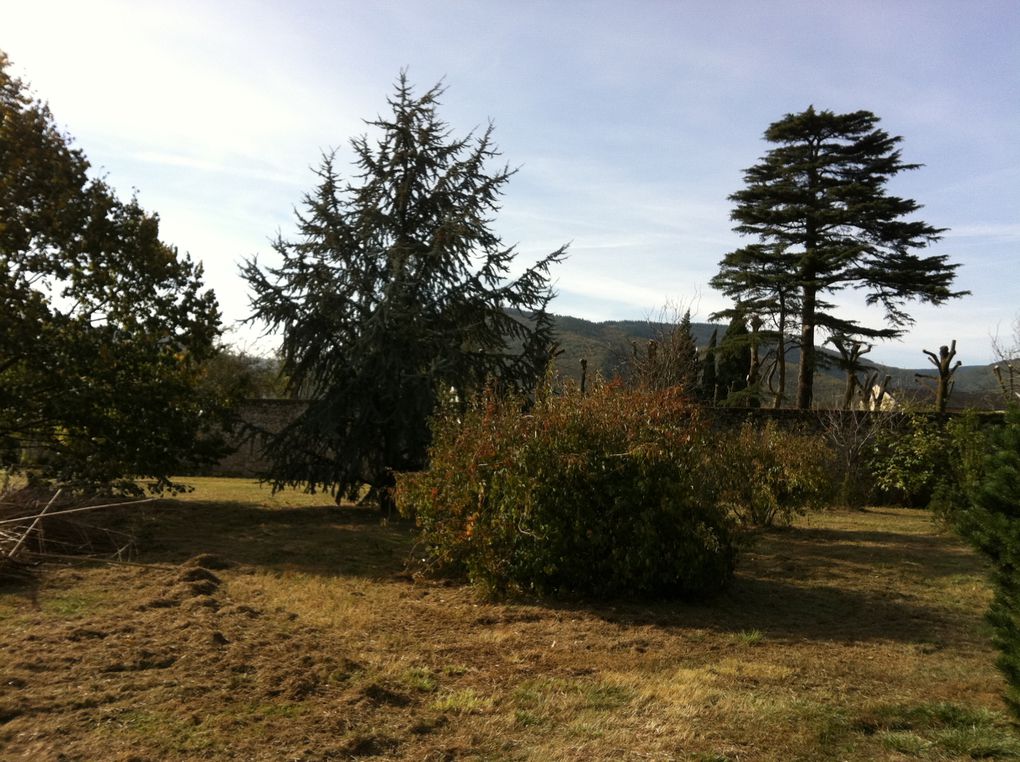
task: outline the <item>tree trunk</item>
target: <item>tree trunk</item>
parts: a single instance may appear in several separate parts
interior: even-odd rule
[[[762,322],[761,318],[756,315],[751,317],[750,323],[751,329],[751,360],[747,380],[747,384],[750,395],[748,399],[748,406],[755,408],[760,407],[760,398],[759,394],[761,363],[759,349],[759,333]]]
[[[816,294],[814,288],[805,287],[804,294],[802,312],[801,343],[800,349],[801,355],[798,381],[797,408],[803,410],[811,409],[813,400],[813,379],[815,364],[815,316]]]
[[[785,396],[785,388],[786,384],[785,337],[781,331],[778,336],[776,350],[777,354],[776,361],[776,365],[778,377],[778,384],[776,388],[772,405],[773,409],[781,409]]]
[[[781,408],[785,397],[786,377],[786,352],[785,337],[786,315],[785,299],[781,293],[779,299],[780,309],[779,313],[777,346],[776,349],[777,355],[778,385],[773,403],[773,408],[777,409]]]

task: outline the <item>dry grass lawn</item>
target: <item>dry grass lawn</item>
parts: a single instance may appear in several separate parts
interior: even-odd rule
[[[745,553],[731,591],[705,604],[485,602],[461,584],[414,581],[404,566],[414,553],[412,528],[365,509],[333,506],[328,499],[292,493],[274,496],[252,482],[197,478],[194,494],[130,510],[121,519],[138,534],[137,566],[77,563],[45,566],[34,581],[0,587],[0,758],[34,760],[244,759],[255,760],[407,759],[412,760],[812,760],[1013,758],[1020,752],[999,696],[1003,686],[982,617],[990,595],[981,561],[953,537],[937,532],[924,512],[891,509],[813,514],[790,529],[761,533]]]

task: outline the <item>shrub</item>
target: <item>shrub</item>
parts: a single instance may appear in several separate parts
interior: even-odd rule
[[[905,418],[899,426],[887,430],[875,448],[870,467],[885,500],[911,507],[931,507],[944,518],[952,511],[954,505],[966,501],[966,494],[973,489],[981,477],[983,459],[988,446],[987,437],[973,413],[947,420],[937,419],[929,415],[919,414]]]
[[[1006,700],[1015,717],[1020,718],[1020,409],[1013,408],[1008,415],[1006,425],[991,434],[992,452],[986,457],[984,478],[971,488],[970,505],[959,510],[956,517],[961,533],[992,560],[995,592],[988,616],[994,630],[994,640],[1001,653],[998,663],[1007,680]]]
[[[446,410],[434,420],[429,469],[423,472],[403,474],[398,477],[397,503],[403,513],[415,515],[432,566],[464,574],[490,592],[559,595],[694,597],[714,593],[732,577],[735,555],[731,521],[720,503],[707,456],[706,429],[697,407],[677,390],[626,389],[617,384],[596,384],[587,396],[570,387],[561,394],[542,393],[530,407],[520,397],[499,397],[490,390],[473,401],[464,412]]]
[[[772,421],[767,421],[764,427],[758,428],[746,422],[736,434],[718,438],[718,477],[722,490],[722,500],[742,525],[759,527],[790,524],[794,515],[803,513],[806,508],[821,505],[831,493],[830,475],[827,468],[831,455],[822,436],[784,431]]]
[[[950,444],[942,423],[925,414],[916,414],[904,418],[901,425],[885,430],[875,448],[874,455],[871,459],[871,470],[874,475],[876,484],[887,501],[910,507],[927,507],[948,468]]]
[[[892,419],[880,413],[840,410],[826,410],[819,414],[824,439],[832,454],[832,484],[836,502],[846,507],[855,508],[861,507],[874,497],[875,490],[873,470],[874,458],[877,444],[883,440],[893,423]]]

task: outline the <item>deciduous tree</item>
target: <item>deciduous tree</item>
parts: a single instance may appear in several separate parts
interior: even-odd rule
[[[162,486],[203,450],[197,436],[212,423],[212,402],[195,393],[203,362],[212,354],[219,331],[219,315],[214,295],[202,287],[201,268],[159,239],[158,218],[142,209],[136,201],[121,202],[102,180],[88,178],[88,160],[57,127],[47,106],[35,99],[20,80],[12,76],[7,57],[0,53],[0,315],[0,435],[2,468],[15,469],[28,465],[33,473],[81,488],[108,487],[124,477],[153,477],[153,485]]]

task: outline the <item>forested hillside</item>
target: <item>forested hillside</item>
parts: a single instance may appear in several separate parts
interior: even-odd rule
[[[556,338],[562,351],[557,360],[557,368],[564,376],[580,379],[581,359],[588,359],[589,377],[598,372],[607,379],[620,374],[633,350],[635,342],[641,351],[648,341],[661,335],[668,327],[665,323],[648,320],[605,321],[596,322],[570,316],[555,315],[554,320]],[[954,375],[955,385],[950,401],[950,407],[999,408],[1002,404],[1002,395],[990,365],[962,365]],[[881,378],[890,374],[889,393],[914,400],[922,404],[934,394],[928,385],[916,378],[916,374],[933,375],[934,367],[919,364],[914,368],[903,368],[868,362]],[[819,355],[823,361],[816,378],[818,402],[822,406],[841,397],[846,376],[836,363],[837,355],[826,348],[820,348]],[[717,330],[720,338],[725,331],[725,325],[708,323],[691,323],[691,333],[702,351],[708,344],[713,331]],[[788,355],[789,375],[795,377],[800,353],[794,348]],[[924,359],[919,346],[918,360]]]

